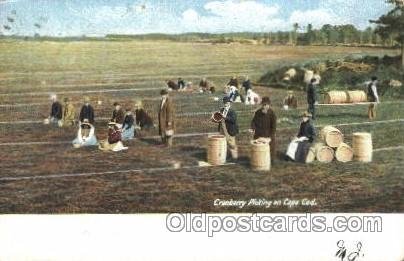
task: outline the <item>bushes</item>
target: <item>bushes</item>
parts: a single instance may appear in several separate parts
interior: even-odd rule
[[[400,66],[400,57],[385,56],[380,58],[376,56],[366,56],[362,57],[356,56],[352,56],[342,60],[331,60],[316,62],[312,62],[299,65],[287,66],[282,67],[272,72],[268,72],[260,78],[259,83],[265,84],[269,84],[275,87],[302,90],[305,86],[303,79],[305,70],[313,70],[319,72],[321,76],[320,93],[324,93],[330,90],[351,90],[353,89],[366,90],[366,83],[373,76],[377,76],[379,79],[378,91],[381,96],[400,98],[404,96],[404,86],[390,86],[390,80],[397,80],[404,83],[404,74]],[[296,68],[297,76],[289,81],[284,81],[285,72],[291,68]]]

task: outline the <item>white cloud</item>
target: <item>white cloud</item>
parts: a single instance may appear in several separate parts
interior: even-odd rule
[[[336,15],[331,11],[327,9],[324,9],[320,8],[322,9],[309,10],[303,11],[299,10],[292,12],[292,13],[289,19],[289,24],[297,23],[301,26],[307,26],[308,24],[312,24],[314,28],[320,28],[322,25],[327,24],[343,24],[346,22],[346,18],[340,17]]]
[[[383,0],[324,0],[319,2],[319,7],[327,10],[334,15],[338,20],[331,24],[353,24],[358,27],[362,29],[370,25],[369,20],[377,18],[391,8],[390,4]]]
[[[274,15],[278,14],[279,8],[278,6],[271,6],[256,2],[257,1],[236,1],[228,0],[226,1],[216,1],[207,3],[204,7],[207,11],[211,12],[214,15],[221,17],[234,17],[235,15],[240,16],[249,17],[253,14],[263,19],[267,18]]]
[[[183,12],[182,16],[185,22],[195,22],[199,19],[199,15],[198,14],[195,10],[191,9],[189,9],[184,12]]]
[[[0,0],[0,6],[1,4],[14,3],[21,1],[19,0]]]
[[[269,5],[255,1],[243,1],[228,0],[224,1],[215,1],[205,4],[204,8],[208,15],[200,15],[195,10],[191,9],[186,10],[182,15],[183,20],[182,24],[185,31],[227,32],[228,31],[265,31],[282,27],[285,27],[284,21],[277,17],[279,11],[279,7],[275,5]]]

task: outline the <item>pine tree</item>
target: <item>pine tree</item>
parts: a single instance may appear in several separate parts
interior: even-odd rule
[[[381,16],[378,20],[371,20],[371,22],[377,24],[376,33],[385,39],[391,36],[394,36],[396,41],[401,45],[401,65],[404,70],[404,0],[387,0],[387,2],[393,4],[395,7],[386,14]]]

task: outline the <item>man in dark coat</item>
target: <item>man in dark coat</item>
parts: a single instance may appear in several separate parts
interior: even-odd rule
[[[95,119],[94,111],[93,107],[90,105],[90,101],[89,97],[85,97],[84,100],[85,104],[82,106],[79,117],[80,123],[84,122],[85,118],[86,119],[88,120],[90,124],[94,125],[94,117]]]
[[[315,129],[310,120],[312,115],[308,112],[306,112],[302,115],[303,119],[299,127],[299,131],[295,139],[289,144],[286,155],[291,159],[298,162],[305,163],[309,151],[312,144],[316,137],[316,133]]]
[[[296,109],[297,107],[297,98],[294,96],[293,91],[288,91],[288,95],[284,98],[283,105],[286,110],[290,108]]]
[[[49,118],[50,118],[50,122],[54,123],[58,123],[63,117],[63,111],[62,104],[57,100],[57,96],[55,95],[51,95],[51,102],[52,100],[51,110]]]
[[[231,108],[231,102],[228,96],[223,98],[224,107],[220,109],[220,113],[222,114],[223,118],[223,119],[219,124],[218,129],[220,133],[226,137],[227,145],[229,149],[232,159],[235,160],[238,158],[238,150],[236,142],[236,136],[239,132],[237,121],[237,117],[236,112],[232,109]]]
[[[175,128],[174,123],[174,119],[175,115],[174,110],[174,106],[172,101],[168,94],[167,90],[162,90],[160,93],[161,97],[161,100],[158,113],[159,123],[159,133],[161,137],[162,141],[165,146],[171,147],[173,142],[174,128]]]
[[[113,122],[117,123],[118,128],[121,128],[125,118],[125,113],[121,106],[118,102],[116,102],[112,105],[115,107],[113,112],[112,115],[111,122]]]
[[[253,119],[251,123],[251,129],[254,133],[254,139],[265,138],[270,138],[271,140],[269,144],[271,152],[271,161],[273,161],[276,155],[276,143],[275,136],[276,130],[277,118],[274,112],[270,106],[271,104],[269,97],[263,97],[261,104],[263,104],[261,108],[255,112]]]
[[[316,79],[314,78],[312,78],[309,85],[308,84],[307,93],[308,111],[312,115],[312,119],[315,120],[315,106],[318,102],[318,101],[317,91],[315,86]]]
[[[237,88],[238,90],[239,84],[236,76],[233,76],[227,84],[227,86],[233,86]]]
[[[367,97],[368,101],[372,103],[369,104],[368,111],[368,116],[370,120],[373,120],[376,116],[376,104],[380,102],[377,90],[378,77],[374,76],[371,78],[371,82],[368,84]]]
[[[177,85],[179,89],[184,89],[186,85],[184,80],[180,77],[179,79],[178,77],[178,80]]]
[[[248,90],[252,89],[251,80],[250,82],[249,76],[246,76],[244,82],[243,80],[242,86],[244,89],[246,96],[248,91]]]

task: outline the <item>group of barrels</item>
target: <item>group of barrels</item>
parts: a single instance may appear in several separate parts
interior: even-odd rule
[[[250,165],[253,170],[262,171],[269,171],[271,166],[271,161],[270,148],[269,144],[270,140],[269,138],[267,139],[260,139],[251,141]],[[207,162],[211,165],[221,165],[226,163],[227,151],[227,145],[225,136],[221,135],[213,135],[208,137]]]
[[[325,94],[324,99],[324,103],[327,104],[333,104],[352,103],[356,103],[367,102],[367,96],[365,92],[360,90],[355,90],[353,91],[330,91]]]
[[[370,133],[360,132],[353,133],[352,140],[352,147],[345,143],[344,142],[344,137],[340,130],[332,126],[325,126],[320,133],[320,137],[323,142],[315,143],[310,149],[305,163],[312,163],[316,158],[319,162],[328,163],[335,159],[340,162],[349,162],[353,160],[363,162],[371,162],[373,153],[372,138]]]
[[[344,137],[340,130],[332,126],[325,126],[321,131],[320,137],[322,141],[314,144],[310,149],[305,163],[310,163],[316,160],[323,163],[327,163],[331,162],[335,159],[340,162],[349,162],[353,160],[361,162],[371,162],[373,153],[372,138],[370,133],[362,132],[353,133],[352,142],[352,147],[345,143],[344,142]],[[271,163],[270,147],[269,145],[270,139],[258,140],[251,141],[250,160],[250,165],[253,170],[262,171],[270,171]],[[221,165],[226,163],[227,151],[227,145],[225,136],[221,135],[213,135],[208,137],[207,158],[207,162],[211,165]]]

